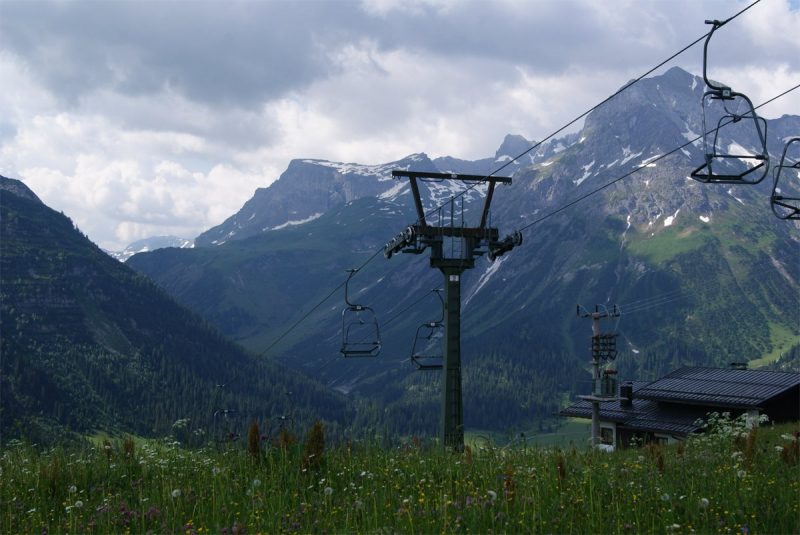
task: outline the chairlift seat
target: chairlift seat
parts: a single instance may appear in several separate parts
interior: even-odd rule
[[[790,146],[794,143],[800,144],[800,137],[795,137],[790,139],[785,146],[779,163],[773,171],[774,179],[770,202],[773,213],[780,219],[787,220],[800,220],[800,197],[795,197],[784,195],[778,188],[784,169],[792,169],[797,170],[800,177],[800,158],[793,164],[787,164],[787,153]]]
[[[757,116],[752,103],[747,96],[725,88],[706,91],[703,96],[703,141],[705,152],[705,162],[691,173],[692,178],[703,183],[738,184],[754,185],[760,183],[767,175],[769,168],[769,156],[766,140],[767,125],[766,120],[761,117]],[[720,132],[722,128],[731,123],[737,123],[745,121],[753,125],[751,132],[755,132],[760,145],[758,154],[747,155],[726,153],[720,150]],[[724,106],[725,113],[719,120],[716,128],[713,132],[713,141],[709,143],[710,133],[706,126],[706,99],[713,100],[732,101],[740,97],[747,105],[748,111],[743,114],[732,113]],[[744,162],[747,168],[736,172],[725,170],[720,171],[719,167],[732,161]],[[754,165],[747,165],[748,161]]]

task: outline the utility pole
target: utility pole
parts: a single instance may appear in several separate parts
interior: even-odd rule
[[[599,365],[601,360],[613,360],[617,357],[616,340],[620,333],[600,333],[600,320],[604,318],[619,317],[620,313],[616,304],[610,313],[603,305],[604,312],[600,312],[601,305],[596,305],[594,313],[581,314],[581,306],[577,305],[577,315],[582,318],[591,318],[593,331],[592,339],[592,390],[590,396],[578,396],[582,399],[592,403],[592,447],[599,446],[600,434],[599,423],[600,403],[613,400],[616,396],[616,380],[612,377],[601,378]]]
[[[384,246],[384,255],[388,259],[398,252],[420,254],[427,248],[431,250],[430,267],[440,270],[444,277],[444,325],[442,402],[440,416],[440,435],[443,446],[460,452],[464,450],[463,408],[461,368],[460,327],[461,297],[461,277],[464,271],[474,267],[475,258],[485,253],[493,260],[522,243],[522,235],[518,231],[500,241],[497,228],[488,226],[489,209],[496,183],[511,184],[511,178],[407,171],[393,171],[393,177],[404,177],[409,179],[418,217],[417,222],[407,228]],[[452,198],[450,204],[450,226],[446,225],[446,219],[440,215],[436,225],[430,225],[423,210],[418,181],[432,181],[455,180],[468,183],[481,182],[489,183],[479,225],[475,227],[465,227],[463,221],[463,206],[461,223],[458,227],[454,223],[455,207]],[[444,238],[450,239],[450,255],[445,255]]]

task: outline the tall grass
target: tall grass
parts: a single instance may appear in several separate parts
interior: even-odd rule
[[[800,527],[796,424],[747,429],[739,422],[722,417],[713,421],[708,433],[678,446],[635,448],[611,452],[526,448],[505,450],[489,447],[468,449],[463,455],[410,445],[387,449],[368,442],[353,442],[311,451],[298,444],[284,448],[263,443],[258,454],[241,447],[186,450],[173,441],[135,446],[132,441],[80,449],[42,449],[15,441],[4,446],[0,460],[0,533],[449,533],[799,533]]]

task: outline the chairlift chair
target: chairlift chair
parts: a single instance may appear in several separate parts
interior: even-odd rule
[[[342,313],[342,342],[340,351],[344,357],[377,357],[381,349],[381,344],[379,327],[375,313],[372,308],[357,304],[351,303],[348,298],[348,285],[350,279],[358,270],[347,270],[350,274],[345,284],[345,301],[347,306]]]
[[[767,125],[765,120],[757,115],[751,100],[745,94],[734,92],[729,86],[717,85],[707,78],[707,62],[708,44],[714,32],[726,23],[714,20],[705,22],[713,26],[706,39],[704,49],[703,77],[708,89],[702,97],[704,163],[691,173],[692,178],[704,183],[741,184],[759,184],[766,176],[769,169],[769,157],[766,140]],[[758,144],[756,154],[733,154],[730,148],[726,151],[720,147],[720,131],[725,125],[743,121],[742,125],[753,125],[749,130],[756,133]],[[724,112],[713,131],[709,131],[707,127],[707,110],[714,101],[721,101]],[[746,104],[746,109],[743,114],[729,109],[728,103]],[[708,139],[713,132],[713,143]]]
[[[800,137],[795,137],[790,139],[784,148],[779,165],[773,169],[774,181],[770,200],[773,213],[779,218],[785,220],[800,220],[800,197],[791,197],[784,194],[778,186],[782,177],[785,181],[786,176],[783,172],[784,169],[792,169],[797,170],[797,175],[800,179],[800,157],[792,164],[787,161],[787,153],[790,146],[794,143],[800,144]]]
[[[444,354],[442,342],[445,334],[445,330],[443,322],[444,318],[444,303],[441,296],[441,289],[434,289],[442,304],[442,314],[438,320],[420,325],[417,330],[412,348],[411,357],[411,361],[416,365],[418,370],[439,370],[443,368],[443,364]]]
[[[213,415],[213,438],[215,443],[219,446],[235,442],[240,435],[233,430],[234,425],[232,420],[229,416],[237,411],[230,409],[217,409]],[[217,422],[220,415],[222,416],[220,425],[218,426]]]

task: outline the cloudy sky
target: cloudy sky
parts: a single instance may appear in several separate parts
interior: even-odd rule
[[[389,162],[415,152],[472,159],[492,156],[508,132],[540,140],[708,31],[704,19],[726,19],[751,3],[731,0],[528,0],[460,1],[447,0],[305,1],[26,1],[0,0],[0,175],[23,180],[48,205],[69,215],[90,238],[104,248],[119,250],[134,240],[166,233],[190,239],[236,212],[255,190],[276,180],[293,158],[315,158],[370,164]],[[715,67],[709,74],[760,103],[800,82],[800,0],[763,0],[715,34],[710,51]],[[800,90],[759,111],[767,118],[800,113]],[[669,64],[702,74],[702,42]]]

